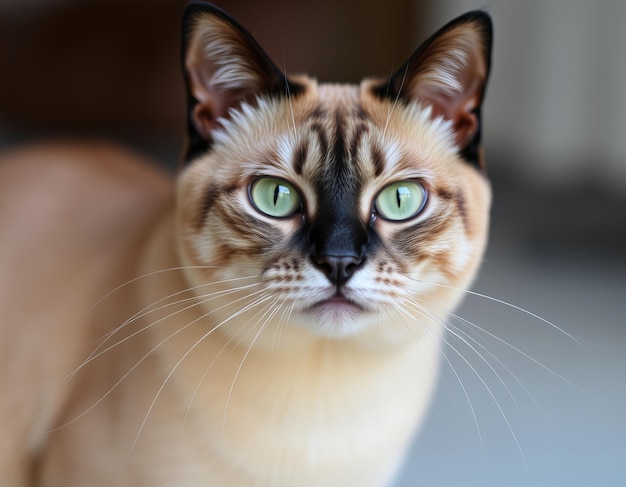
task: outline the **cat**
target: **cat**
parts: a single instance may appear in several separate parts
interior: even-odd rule
[[[238,22],[210,3],[189,3],[183,16],[183,61],[188,103],[188,138],[177,182],[121,148],[59,143],[4,152],[0,166],[0,388],[0,464],[3,486],[390,486],[403,462],[409,442],[422,424],[437,379],[445,317],[455,308],[476,273],[486,244],[491,196],[481,146],[481,108],[490,68],[492,29],[490,17],[482,11],[469,12],[440,29],[389,79],[366,79],[359,85],[319,84],[310,77],[285,75]]]

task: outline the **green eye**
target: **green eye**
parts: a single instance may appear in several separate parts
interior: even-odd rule
[[[401,221],[409,219],[417,215],[424,207],[426,200],[426,191],[419,183],[411,181],[401,181],[387,186],[377,196],[375,202],[375,209],[384,219],[395,221]]]
[[[267,215],[278,218],[290,216],[296,212],[300,207],[301,199],[298,193],[292,185],[281,179],[269,177],[265,177],[257,180],[251,185],[249,193],[251,201],[258,210]]]

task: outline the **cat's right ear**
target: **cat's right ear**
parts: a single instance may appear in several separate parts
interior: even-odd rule
[[[185,161],[210,148],[213,137],[213,132],[220,124],[220,119],[228,119],[231,110],[236,108],[243,102],[253,103],[257,96],[264,94],[272,94],[289,96],[301,92],[301,87],[289,81],[281,70],[276,66],[248,32],[227,14],[212,4],[201,2],[193,2],[186,6],[183,19],[183,66],[187,95],[188,138]]]

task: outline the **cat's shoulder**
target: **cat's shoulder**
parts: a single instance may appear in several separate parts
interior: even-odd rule
[[[141,251],[141,243],[161,215],[173,207],[173,181],[154,164],[131,151],[116,146],[97,143],[54,143],[31,145],[0,152],[0,290],[7,289],[16,294],[19,287],[25,292],[52,296],[66,288],[73,297],[77,292],[72,286],[97,294],[107,287],[106,279],[120,280],[124,269],[123,260],[137,260]],[[7,292],[0,292],[0,305],[8,299]]]
[[[81,228],[88,232],[104,229],[109,225],[123,225],[124,219],[130,223],[172,200],[173,183],[170,177],[155,164],[134,152],[116,145],[97,142],[48,142],[35,145],[28,145],[0,151],[0,226],[6,229],[17,226],[43,230],[52,224],[56,233],[72,228],[80,233]]]
[[[20,450],[42,441],[49,427],[48,421],[55,416],[68,394],[67,387],[59,387],[63,378],[84,358],[90,338],[92,318],[86,318],[91,306],[124,278],[126,269],[140,257],[142,237],[162,212],[172,206],[173,181],[152,163],[126,149],[98,143],[47,143],[0,150],[0,310],[0,370],[8,373],[0,373],[0,390],[12,392],[0,395],[0,427],[6,440],[0,447],[0,469],[10,480],[11,472],[3,472],[6,461],[24,454]]]

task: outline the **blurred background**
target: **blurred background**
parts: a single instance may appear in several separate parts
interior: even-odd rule
[[[495,27],[494,63],[485,108],[485,148],[495,193],[491,242],[480,277],[450,327],[439,389],[428,421],[414,445],[397,486],[527,486],[626,486],[626,89],[626,1],[536,0],[523,1],[419,0],[322,0],[304,2],[280,0],[224,0],[216,2],[247,27],[278,65],[290,72],[308,72],[322,81],[354,82],[365,76],[391,74],[429,34],[454,17],[472,8],[485,8],[493,16]],[[132,146],[174,172],[184,134],[184,101],[179,58],[179,29],[184,0],[0,0],[0,148],[51,138],[97,138]]]

